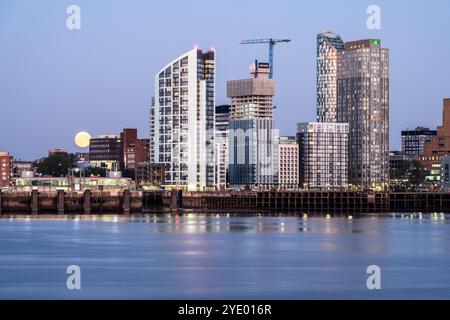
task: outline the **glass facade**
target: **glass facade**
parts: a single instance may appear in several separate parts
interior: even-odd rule
[[[229,149],[229,173],[230,185],[237,187],[247,187],[268,189],[278,186],[277,182],[278,174],[277,170],[278,152],[277,145],[278,137],[274,128],[274,120],[265,118],[261,119],[252,119],[230,120],[230,126]]]
[[[133,183],[131,179],[127,178],[41,178],[35,177],[37,178],[18,178],[14,179],[15,183],[15,189],[21,191],[29,191],[35,189],[42,191],[69,190],[99,190],[101,188],[106,191],[115,190],[125,190],[133,187]]]

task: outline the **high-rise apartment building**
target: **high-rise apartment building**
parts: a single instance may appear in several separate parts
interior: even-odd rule
[[[298,123],[297,138],[299,146],[299,161],[300,167],[299,182],[301,187],[308,190],[339,190],[348,188],[348,149],[349,125],[344,123]]]
[[[13,160],[9,153],[7,152],[0,152],[0,188],[7,187],[11,185],[13,170]]]
[[[341,37],[330,31],[325,31],[317,35],[317,122],[337,122],[337,75],[338,53],[345,49],[345,44]]]
[[[196,48],[173,60],[158,72],[155,77],[155,94],[150,113],[150,160],[156,164],[165,164],[165,184],[171,187],[182,188],[194,191],[201,191],[215,188],[214,124],[215,104],[215,51],[202,52]]]
[[[221,105],[216,107],[215,120],[215,144],[216,148],[215,152],[216,160],[216,175],[215,173],[216,181],[216,189],[221,190],[226,189],[228,182],[228,159],[229,155],[228,151],[229,139],[229,127],[230,109],[230,105]]]
[[[349,123],[349,183],[351,187],[361,189],[384,190],[388,188],[389,176],[389,50],[381,47],[381,40],[370,39],[350,42],[345,43],[345,50],[338,51],[337,86],[337,122]]]
[[[430,141],[433,137],[437,135],[437,131],[422,127],[418,127],[414,130],[407,130],[401,132],[402,140],[402,148],[401,150],[402,154],[409,156],[418,156],[423,154],[426,143]]]
[[[232,81],[228,81],[227,86],[228,96],[231,100],[229,132],[229,173],[230,185],[236,187],[263,188],[271,188],[277,185],[277,170],[278,150],[276,145],[278,138],[273,119],[273,98],[275,94],[275,81],[269,78],[270,64],[255,62],[250,71],[252,78]]]
[[[443,108],[443,125],[437,128],[437,135],[432,138],[429,142],[425,144],[424,151],[419,157],[419,160],[427,173],[426,182],[429,189],[436,189],[440,187],[441,173],[441,161],[443,157],[450,154],[450,98],[447,99],[444,99]]]
[[[280,189],[297,189],[299,186],[299,147],[295,137],[279,137],[278,148],[278,184]]]

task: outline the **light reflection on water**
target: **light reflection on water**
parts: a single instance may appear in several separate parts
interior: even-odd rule
[[[187,214],[183,215],[92,216],[40,216],[36,218],[23,216],[3,217],[0,221],[0,298],[7,299],[211,299],[402,299],[450,299],[450,220],[443,215],[387,218],[369,218],[349,220],[342,218],[331,219],[296,216],[248,216]],[[373,264],[381,266],[383,290],[374,292],[366,289],[366,268]],[[66,290],[66,267],[74,264],[80,266],[82,271],[82,291]]]

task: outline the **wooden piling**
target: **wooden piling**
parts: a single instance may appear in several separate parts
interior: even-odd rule
[[[183,191],[181,190],[178,191],[177,200],[177,205],[178,209],[184,208],[183,207]]]
[[[64,206],[65,198],[65,192],[62,190],[58,190],[57,195],[57,211],[58,215],[64,215],[65,210]]]
[[[86,215],[90,215],[91,213],[91,196],[92,198],[91,191],[89,190],[85,190],[84,193],[84,214]]]
[[[38,197],[39,195],[38,190],[32,190],[31,195],[31,209],[32,215],[38,215]]]
[[[177,210],[178,208],[178,190],[172,190],[171,193],[171,209],[173,210]]]
[[[128,190],[124,190],[123,195],[123,214],[130,214],[130,191]]]

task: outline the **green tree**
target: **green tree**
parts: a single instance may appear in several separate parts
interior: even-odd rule
[[[73,168],[74,166],[69,155],[65,153],[54,153],[49,156],[39,163],[37,168],[37,172],[43,175],[47,175],[49,176],[56,177],[67,176],[69,168]]]

